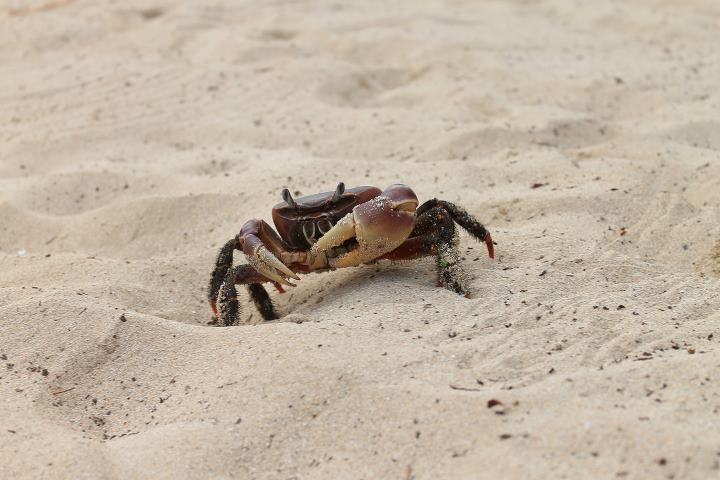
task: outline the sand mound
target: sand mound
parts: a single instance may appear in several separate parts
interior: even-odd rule
[[[0,159],[0,478],[399,478],[712,478],[719,471],[720,151],[716,3],[653,1],[634,5],[549,1],[326,4],[157,3],[15,2],[3,7]],[[268,218],[283,186],[299,195],[332,189],[340,179],[348,185],[408,183],[422,200],[437,197],[456,202],[483,220],[498,243],[496,262],[466,234],[459,240],[473,298],[463,298],[436,286],[432,260],[374,265],[304,277],[296,289],[272,296],[283,319],[263,324],[242,291],[242,327],[213,328],[204,293],[217,249],[249,218]]]

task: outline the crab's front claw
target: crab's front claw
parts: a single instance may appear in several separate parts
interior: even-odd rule
[[[288,277],[299,281],[299,277],[286,265],[281,261],[265,246],[260,238],[255,233],[249,233],[245,234],[241,231],[240,239],[243,251],[250,265],[258,272],[270,280],[279,284],[290,286],[296,286],[289,282]]]
[[[296,286],[288,281],[286,277],[292,278],[299,281],[299,278],[293,271],[284,264],[271,252],[264,246],[259,246],[252,255],[246,255],[251,266],[264,276],[273,281],[283,285],[292,286]]]
[[[392,185],[379,196],[356,207],[314,244],[310,252],[312,258],[322,253],[326,255],[329,267],[336,268],[355,266],[372,261],[397,248],[408,238],[415,225],[415,210],[419,202],[413,191],[405,185]]]
[[[348,242],[355,238],[356,234],[355,232],[356,225],[354,216],[354,212],[349,213],[339,221],[316,242],[312,246],[310,252],[310,263],[314,263],[315,259],[322,253],[334,252],[346,242]]]

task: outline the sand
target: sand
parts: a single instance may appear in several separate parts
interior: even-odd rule
[[[711,478],[720,477],[720,60],[717,1],[315,2],[93,2],[4,1],[0,17],[0,478],[153,479],[203,478],[274,479]],[[497,260],[488,260],[484,247],[463,232],[459,244],[473,298],[463,298],[437,286],[432,259],[365,266],[305,277],[287,294],[272,293],[282,319],[263,324],[243,291],[241,327],[214,328],[204,294],[217,250],[250,218],[267,219],[284,186],[300,195],[333,189],[341,179],[349,186],[406,183],[424,200],[436,197],[459,203],[483,221],[496,239]]]

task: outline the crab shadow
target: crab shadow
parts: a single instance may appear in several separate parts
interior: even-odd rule
[[[422,259],[405,262],[381,263],[309,275],[302,278],[297,287],[283,294],[270,293],[280,316],[279,320],[260,322],[259,315],[248,298],[244,303],[246,312],[241,324],[273,323],[311,320],[316,312],[323,316],[322,311],[326,309],[350,308],[356,305],[366,305],[369,298],[373,304],[414,302],[426,293],[426,288],[436,288],[436,274],[429,259]]]

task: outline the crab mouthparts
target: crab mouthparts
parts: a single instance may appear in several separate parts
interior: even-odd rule
[[[349,213],[339,221],[326,233],[312,245],[309,256],[313,259],[321,253],[323,253],[329,258],[335,258],[346,255],[348,252],[357,248],[358,244],[356,237],[354,215]]]

